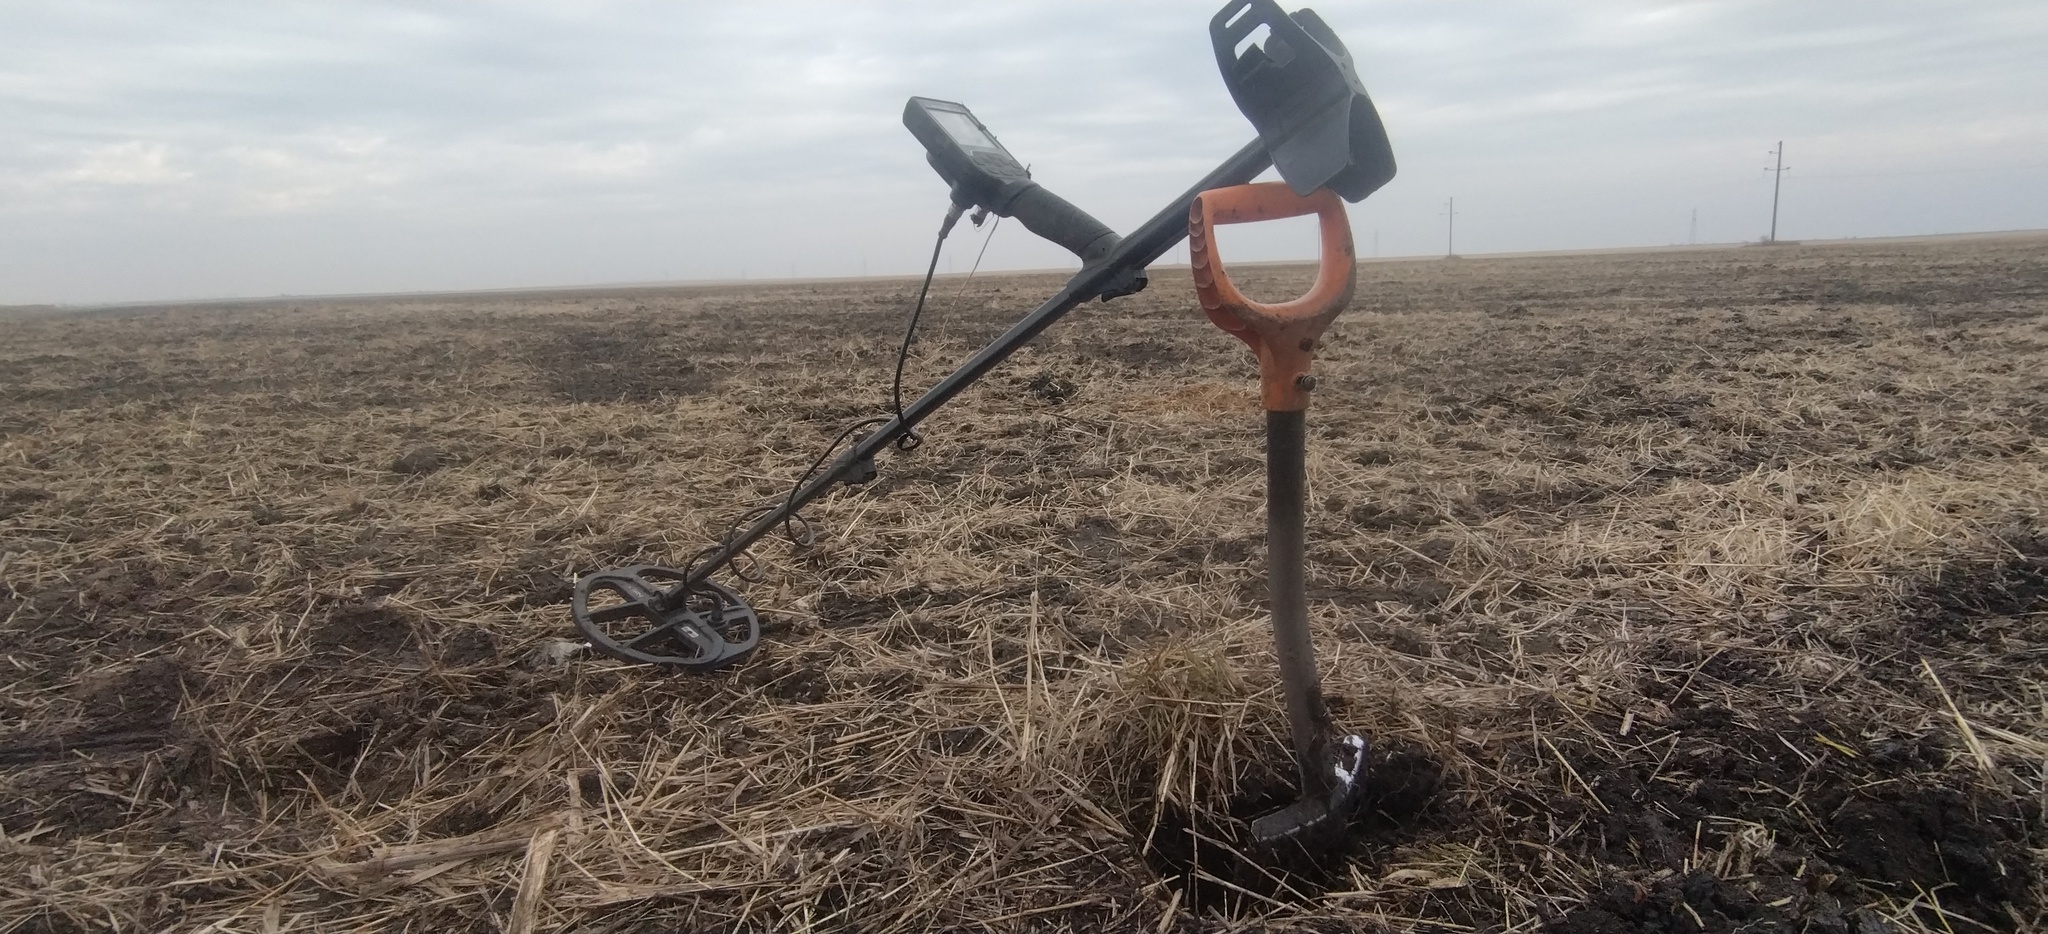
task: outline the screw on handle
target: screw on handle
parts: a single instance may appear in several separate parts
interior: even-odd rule
[[[1269,411],[1301,411],[1308,406],[1308,392],[1315,384],[1309,373],[1316,341],[1349,302],[1355,289],[1356,257],[1343,201],[1327,187],[1304,197],[1296,195],[1283,183],[1261,183],[1214,189],[1201,193],[1190,206],[1189,237],[1191,268],[1201,306],[1213,323],[1247,343],[1260,358],[1263,405]],[[1213,234],[1215,225],[1255,222],[1311,214],[1318,215],[1322,254],[1316,280],[1306,295],[1275,305],[1246,298],[1227,277]]]

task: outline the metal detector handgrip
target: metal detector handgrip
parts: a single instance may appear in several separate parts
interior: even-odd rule
[[[1002,213],[1014,217],[1031,232],[1076,254],[1085,265],[1098,261],[1118,243],[1119,237],[1105,225],[1078,207],[1034,182],[1010,202]]]
[[[1316,341],[1333,319],[1348,305],[1355,288],[1357,260],[1343,201],[1327,187],[1303,197],[1294,194],[1285,183],[1261,183],[1205,191],[1190,205],[1188,238],[1192,273],[1201,305],[1212,322],[1247,343],[1258,356],[1261,368],[1262,401],[1267,411],[1302,411],[1308,405],[1308,377]],[[1308,293],[1291,301],[1273,305],[1246,298],[1229,279],[1215,244],[1215,225],[1246,223],[1312,214],[1318,214],[1322,253],[1316,281]]]

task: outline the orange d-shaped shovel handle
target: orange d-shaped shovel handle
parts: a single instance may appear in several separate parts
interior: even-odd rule
[[[1258,356],[1261,368],[1262,402],[1268,411],[1299,411],[1307,407],[1308,376],[1316,341],[1334,318],[1348,305],[1357,280],[1355,251],[1343,202],[1329,188],[1319,189],[1306,197],[1295,195],[1286,184],[1275,182],[1215,189],[1199,194],[1190,207],[1189,236],[1191,267],[1199,301],[1212,322],[1248,343]],[[1314,286],[1300,298],[1277,304],[1260,303],[1244,296],[1227,277],[1212,231],[1219,224],[1246,223],[1312,214],[1318,215],[1321,240],[1320,266]]]

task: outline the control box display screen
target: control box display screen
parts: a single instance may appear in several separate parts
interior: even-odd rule
[[[931,112],[936,121],[949,136],[962,145],[983,148],[996,149],[1001,147],[983,131],[967,113],[934,108]]]

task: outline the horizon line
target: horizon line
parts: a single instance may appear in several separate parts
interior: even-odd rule
[[[340,301],[424,297],[448,297],[678,288],[793,285],[807,283],[837,283],[923,279],[918,273],[853,276],[647,280],[600,283],[360,292],[256,295],[114,301],[110,302],[0,304],[0,313],[94,311],[139,308],[248,304],[294,301]],[[1977,239],[2048,234],[2048,227],[2001,230],[1777,241],[1750,240],[1726,242],[1437,254],[1411,254],[1382,257],[1357,257],[1359,263],[1407,262],[1452,259],[1530,258],[1627,253],[1646,253],[1728,249],[1764,246],[1828,246],[1893,241]],[[936,274],[934,280],[956,280],[985,275],[1034,275],[1077,272],[1078,267],[1033,267]],[[1313,264],[1315,260],[1242,261],[1234,266],[1263,267]],[[1154,263],[1146,268],[1187,269],[1187,263]]]

